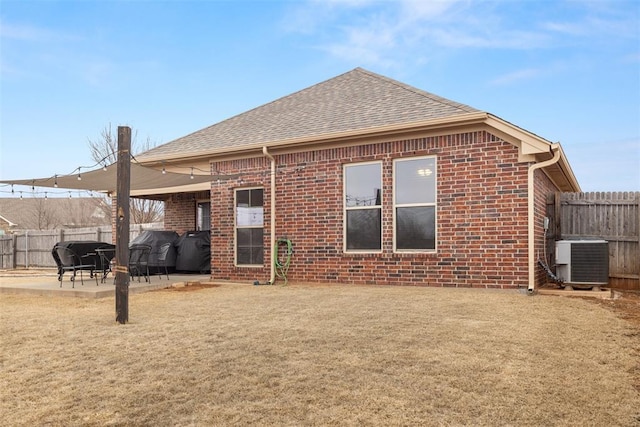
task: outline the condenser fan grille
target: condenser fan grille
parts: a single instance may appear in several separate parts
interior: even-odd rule
[[[606,243],[581,243],[581,244],[571,244],[571,277],[572,281],[584,283],[596,283],[608,281],[608,248]]]

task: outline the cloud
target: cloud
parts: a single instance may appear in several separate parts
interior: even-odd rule
[[[317,48],[328,52],[335,57],[367,65],[387,66],[408,57],[418,57],[422,59],[431,52],[454,48],[531,49],[551,45],[549,37],[533,30],[509,29],[502,19],[493,3],[477,3],[461,0],[426,1],[422,0],[402,0],[391,2],[356,0],[332,0],[328,2],[310,1],[296,8],[288,16],[284,30],[317,37],[320,41],[316,43]]]
[[[0,38],[8,40],[34,42],[47,42],[58,41],[75,40],[79,37],[68,33],[58,31],[54,31],[46,28],[29,25],[7,23],[6,21],[0,21]]]
[[[581,43],[613,38],[637,37],[637,14],[623,14],[625,6],[613,7],[593,6],[588,2],[553,3],[537,20],[529,11],[537,9],[525,3],[524,7],[492,1],[448,0],[436,1],[414,0],[382,1],[356,0],[313,0],[301,4],[297,4],[286,23],[286,31],[308,35],[316,39],[315,46],[338,58],[369,65],[379,65],[384,66],[417,56],[444,54],[449,55],[458,49],[480,49],[529,51],[539,49],[555,49],[562,45]]]
[[[529,80],[542,74],[542,70],[533,68],[524,69],[515,71],[498,77],[489,82],[494,85],[507,85],[519,82],[523,80]]]

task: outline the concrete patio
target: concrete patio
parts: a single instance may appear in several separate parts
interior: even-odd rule
[[[58,280],[56,269],[33,269],[23,270],[0,270],[0,293],[24,294],[88,298],[98,298],[113,297],[115,293],[114,279],[111,275],[102,283],[99,276],[97,287],[95,278],[90,278],[88,273],[84,275],[84,286],[78,274],[75,284],[70,281],[70,275],[66,273],[61,284]],[[211,283],[210,275],[194,274],[169,274],[169,279],[164,275],[152,275],[147,283],[142,276],[139,283],[137,278],[131,279],[129,283],[129,293],[137,293],[177,286],[200,283]]]

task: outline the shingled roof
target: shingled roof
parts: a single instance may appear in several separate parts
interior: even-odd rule
[[[413,122],[457,116],[480,111],[466,105],[455,102],[360,68],[351,71],[243,113],[150,150],[138,156],[139,160],[164,158],[169,159],[193,155],[204,155],[233,150],[240,150],[260,144],[269,145],[283,141],[316,137],[354,131],[372,129],[384,126],[408,124]]]

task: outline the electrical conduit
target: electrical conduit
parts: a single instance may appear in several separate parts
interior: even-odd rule
[[[555,164],[560,158],[560,145],[556,143],[557,144],[551,144],[550,148],[553,153],[553,158],[542,162],[531,165],[528,170],[528,284],[528,294],[532,295],[535,288],[535,246],[535,202],[535,193],[534,176],[536,170]]]

